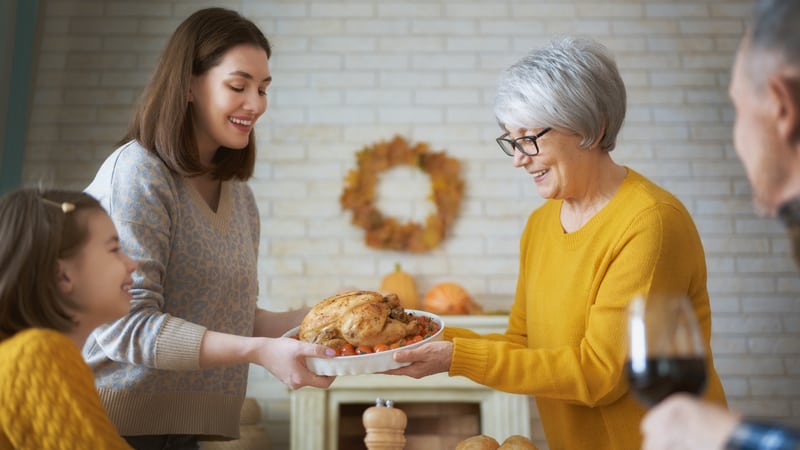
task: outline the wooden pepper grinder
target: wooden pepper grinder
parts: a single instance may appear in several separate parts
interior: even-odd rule
[[[363,424],[366,430],[366,436],[364,440],[368,450],[404,450],[406,439],[404,435],[407,422],[407,416],[402,410],[393,407],[393,402],[388,400],[384,403],[382,399],[378,398],[375,406],[367,408],[363,414],[362,418]]]

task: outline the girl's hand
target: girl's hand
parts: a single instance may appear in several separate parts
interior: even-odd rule
[[[391,370],[384,373],[388,374],[399,375],[404,375],[416,378],[420,378],[437,373],[449,371],[453,350],[453,346],[452,342],[446,341],[438,341],[425,344],[413,349],[402,349],[397,351],[394,355],[394,360],[399,363],[410,362],[411,365]]]

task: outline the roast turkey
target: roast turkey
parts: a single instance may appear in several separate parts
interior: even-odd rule
[[[360,345],[374,346],[378,344],[386,344],[395,342],[407,336],[419,334],[421,326],[414,316],[405,312],[395,294],[383,294],[370,291],[349,291],[332,296],[322,301],[311,309],[301,323],[299,334],[300,340],[339,349],[347,342],[356,347]]]

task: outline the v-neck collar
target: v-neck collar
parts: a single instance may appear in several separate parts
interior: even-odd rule
[[[572,232],[564,232],[560,218],[560,211],[563,204],[563,200],[559,200],[556,208],[555,219],[553,223],[554,228],[553,230],[561,239],[572,242],[578,242],[584,239],[590,239],[596,234],[596,228],[598,223],[603,223],[605,217],[610,214],[618,207],[617,205],[626,201],[631,186],[639,179],[639,175],[626,165],[627,173],[617,190],[609,201],[592,217],[580,228]]]
[[[230,180],[221,182],[218,206],[215,213],[192,184],[184,179],[184,184],[189,192],[192,202],[195,206],[214,228],[223,233],[227,231],[230,223],[232,207],[231,184]]]

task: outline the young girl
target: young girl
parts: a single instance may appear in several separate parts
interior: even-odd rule
[[[130,449],[107,416],[96,390],[91,370],[82,359],[80,351],[88,335],[99,325],[120,318],[129,311],[131,276],[137,265],[121,251],[116,230],[110,218],[96,200],[88,195],[77,192],[21,190],[0,199],[0,343],[0,448],[45,450],[69,448]]]
[[[107,159],[86,191],[100,199],[119,229],[121,246],[140,263],[133,280],[131,313],[92,334],[83,353],[94,371],[98,390],[113,422],[134,448],[197,448],[197,440],[238,438],[241,406],[246,392],[249,363],[261,365],[292,389],[306,385],[327,388],[334,379],[315,375],[305,365],[305,356],[325,356],[327,348],[279,336],[300,322],[305,312],[274,313],[258,308],[257,266],[260,223],[254,196],[246,181],[252,176],[255,162],[254,126],[267,107],[266,91],[272,79],[269,67],[270,45],[256,25],[233,11],[214,7],[197,11],[180,24],[168,42],[149,85],[144,92],[123,144]]]

